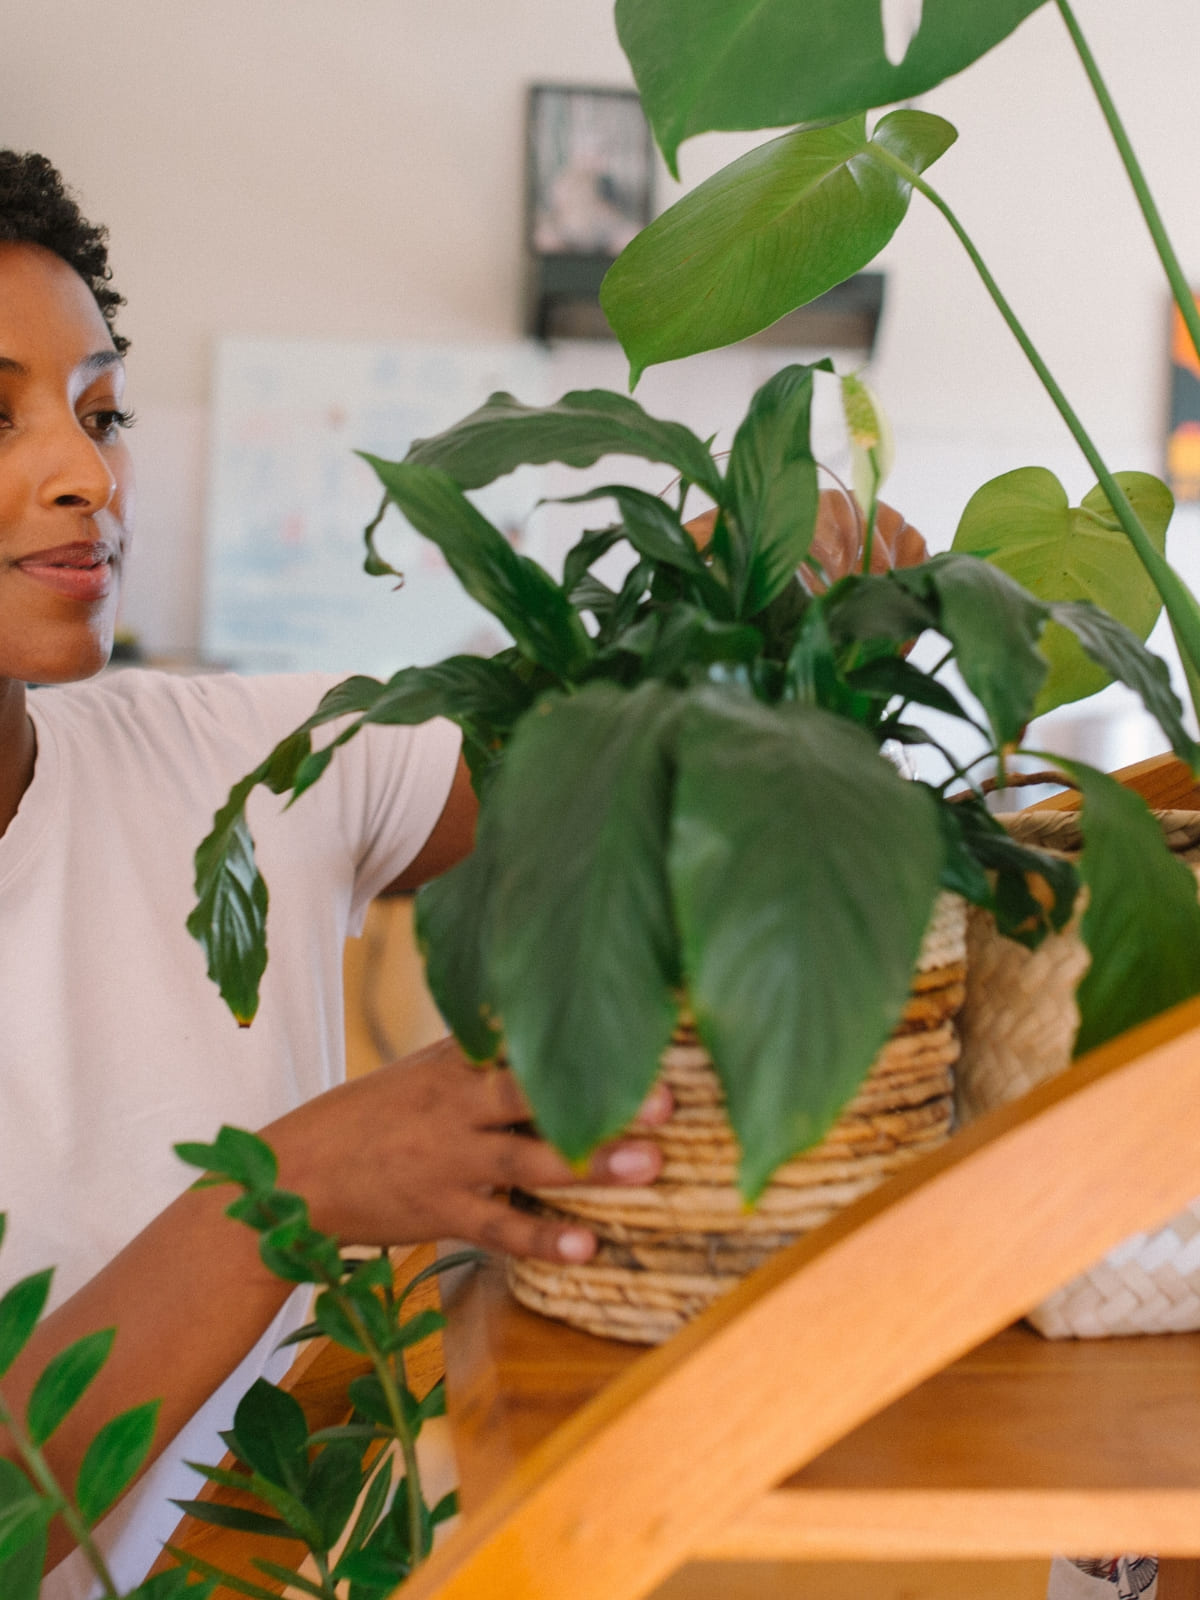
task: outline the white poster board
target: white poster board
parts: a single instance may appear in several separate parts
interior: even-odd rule
[[[356,671],[384,677],[404,665],[428,663],[460,650],[489,655],[508,641],[497,623],[464,594],[435,546],[409,529],[393,510],[379,533],[380,548],[405,577],[399,594],[394,579],[365,576],[363,531],[382,498],[378,480],[355,450],[399,460],[414,439],[438,432],[503,388],[536,405],[549,399],[546,353],[533,344],[451,345],[233,338],[220,341],[216,360],[202,647],[206,658],[245,672],[311,670]],[[484,514],[518,543],[528,514],[544,490],[541,469],[524,468],[472,496]]]

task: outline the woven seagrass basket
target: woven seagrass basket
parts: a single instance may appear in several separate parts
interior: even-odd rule
[[[957,1073],[958,1111],[963,1123],[1017,1097],[1069,1066],[1079,1017],[1073,994],[1090,958],[1075,929],[1079,917],[1032,952],[998,935],[992,917],[973,908],[968,916],[968,993],[960,1019],[962,1054]],[[1160,1229],[1132,1236],[1088,1271],[1067,1283],[1027,1316],[1046,1337],[1099,1337],[1200,1329],[1200,1197]],[[1030,811],[1002,819],[1011,833],[1025,843],[1071,855],[1080,848],[1079,814],[1069,811]],[[1200,812],[1166,811],[1157,814],[1172,852],[1195,867],[1200,865]]]
[[[663,1057],[663,1074],[677,1105],[670,1122],[647,1133],[661,1145],[665,1162],[658,1182],[645,1188],[577,1187],[541,1190],[521,1202],[551,1216],[585,1220],[601,1240],[594,1260],[578,1267],[515,1259],[508,1268],[511,1291],[525,1306],[593,1333],[634,1342],[658,1343],[670,1336],[769,1256],[883,1181],[908,1161],[947,1139],[953,1116],[953,1067],[960,1049],[954,1020],[964,998],[966,907],[958,898],[942,894],[925,937],[906,1010],[863,1084],[823,1142],[780,1168],[754,1210],[746,1212],[735,1185],[738,1145],[725,1113],[722,1091],[707,1054],[690,1026],[681,1026]]]

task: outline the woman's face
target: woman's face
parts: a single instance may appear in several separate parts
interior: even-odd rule
[[[0,243],[0,678],[52,684],[90,676],[106,663],[111,647],[121,569],[129,541],[133,503],[133,469],[121,432],[125,373],[106,324],[86,284],[64,261],[41,247]]]

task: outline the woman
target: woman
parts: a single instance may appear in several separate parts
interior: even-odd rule
[[[72,1483],[87,1442],[107,1417],[161,1395],[156,1464],[99,1530],[118,1584],[136,1584],[178,1518],[168,1499],[196,1492],[184,1459],[218,1460],[233,1406],[304,1309],[259,1264],[253,1235],[222,1217],[228,1193],[189,1190],[191,1175],[170,1153],[175,1139],[210,1139],[223,1121],[260,1129],[279,1155],[281,1184],[307,1196],[316,1225],[350,1242],[388,1244],[451,1236],[546,1259],[585,1259],[596,1246],[591,1234],[510,1210],[495,1189],[572,1181],[565,1163],[544,1144],[505,1133],[526,1111],[507,1073],[471,1070],[448,1040],[352,1084],[342,1084],[340,952],[374,893],[415,887],[469,850],[475,809],[452,729],[442,724],[354,740],[327,780],[281,821],[278,802],[263,804],[253,819],[272,892],[272,950],[259,1022],[243,1033],[228,1018],[183,927],[190,896],[191,854],[232,782],[314,706],[323,679],[176,678],[136,670],[87,683],[106,664],[132,524],[133,475],[125,442],[125,342],[112,328],[120,299],[109,286],[104,233],[86,223],[46,159],[0,151],[0,1017],[0,1208],[9,1212],[0,1286],[57,1263],[53,1308],[2,1387],[18,1410],[53,1351],[95,1328],[118,1326],[113,1357],[49,1448],[60,1482]],[[644,1183],[659,1170],[655,1147],[632,1139],[598,1154],[594,1175],[613,1182]],[[56,1598],[88,1594],[92,1581],[77,1552],[55,1569],[44,1592]],[[50,1565],[68,1553],[69,1539],[54,1528]]]

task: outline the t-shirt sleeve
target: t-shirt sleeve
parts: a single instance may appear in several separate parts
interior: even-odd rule
[[[367,726],[339,748],[325,773],[282,823],[269,824],[282,840],[292,838],[294,850],[309,850],[318,837],[326,851],[334,834],[340,842],[334,853],[351,878],[347,930],[359,934],[368,903],[411,864],[429,838],[444,809],[455,774],[461,742],[460,730],[442,718],[416,726]],[[201,699],[226,740],[236,729],[230,779],[257,764],[275,744],[312,714],[324,694],[344,679],[334,675],[307,673],[192,680],[187,687]],[[250,805],[251,820],[277,814],[279,802],[260,790]],[[354,719],[348,717],[315,730],[313,746],[322,748]]]

